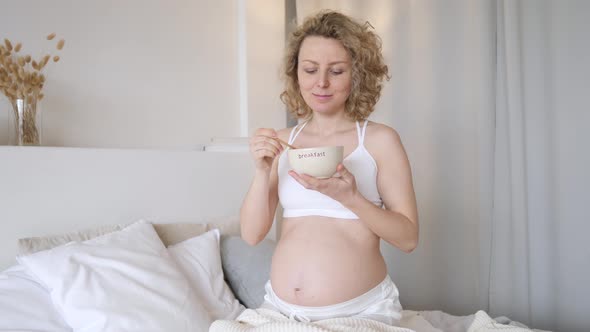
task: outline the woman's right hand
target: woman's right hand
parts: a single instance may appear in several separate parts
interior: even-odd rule
[[[275,158],[280,155],[283,150],[282,145],[274,138],[277,138],[277,134],[275,130],[270,128],[258,128],[249,142],[250,153],[255,162],[256,169],[261,170],[270,170],[270,169]]]

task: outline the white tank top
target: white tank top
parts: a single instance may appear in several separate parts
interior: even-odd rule
[[[288,174],[290,169],[286,149],[279,158],[278,167],[278,191],[279,199],[284,210],[283,217],[297,217],[314,215],[345,219],[358,219],[357,215],[337,201],[315,190],[306,189]],[[356,122],[358,138],[358,145],[356,149],[343,159],[343,164],[355,177],[356,184],[359,191],[365,198],[382,208],[382,201],[377,188],[377,176],[378,170],[376,162],[364,146],[365,133],[368,121],[365,121],[362,130],[358,122]],[[308,122],[304,122],[296,132],[297,126],[290,133],[289,144],[293,144],[297,136]]]

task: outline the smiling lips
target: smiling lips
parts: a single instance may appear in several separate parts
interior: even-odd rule
[[[323,101],[327,100],[333,96],[331,95],[315,94],[312,95],[321,101]]]

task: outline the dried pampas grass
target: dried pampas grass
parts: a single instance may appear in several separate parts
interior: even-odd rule
[[[43,71],[52,58],[54,63],[60,60],[60,56],[47,54],[36,60],[30,55],[21,55],[17,54],[22,50],[22,43],[13,44],[9,39],[4,38],[4,44],[0,44],[0,90],[9,100],[13,108],[15,119],[21,118],[19,126],[21,143],[27,145],[31,144],[35,145],[39,145],[39,137],[35,122],[37,101],[43,99],[44,95],[42,92],[46,79]],[[65,39],[60,39],[56,45],[56,50],[62,50],[65,44]],[[25,104],[23,114],[19,114],[17,104]],[[47,40],[52,40],[56,37],[56,33],[52,33],[47,36]]]
[[[45,77],[42,72],[52,58],[54,63],[60,61],[60,56],[47,54],[36,60],[30,54],[24,55],[17,55],[22,49],[22,43],[17,43],[13,44],[9,39],[4,38],[4,44],[0,44],[0,90],[10,101],[14,105],[16,99],[29,98],[39,99],[45,81]],[[56,45],[56,50],[62,50],[65,44],[65,39],[60,39]],[[52,40],[56,37],[56,33],[52,33],[47,36],[47,40]]]

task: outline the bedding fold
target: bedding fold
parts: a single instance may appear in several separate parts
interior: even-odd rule
[[[301,322],[289,319],[285,316],[272,310],[260,308],[261,309],[247,309],[235,320],[217,320],[211,326],[209,332],[237,332],[248,331],[263,332],[267,331],[280,332],[340,332],[349,331],[372,332],[450,332],[447,330],[443,330],[444,326],[434,326],[425,318],[430,315],[423,315],[418,311],[404,310],[399,327],[387,325],[381,322],[360,318],[339,318],[323,320],[312,322]],[[483,311],[478,311],[473,315],[456,318],[453,323],[458,332],[523,332],[542,331],[529,329],[525,327],[501,324],[490,317]]]

